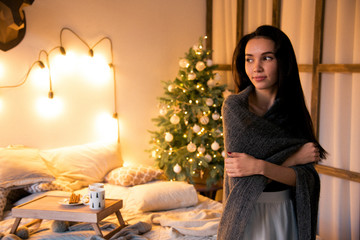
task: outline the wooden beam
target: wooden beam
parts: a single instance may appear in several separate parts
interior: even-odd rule
[[[337,73],[335,72],[348,73],[355,73],[353,72],[359,73],[360,71],[360,64],[319,64],[317,68],[318,72],[332,72]]]
[[[237,28],[236,35],[236,43],[238,43],[238,42],[244,34],[244,0],[238,0],[237,3],[237,23],[236,30]]]
[[[358,182],[360,183],[360,173],[346,170],[338,168],[327,166],[320,164],[316,164],[315,167],[318,172],[318,173],[336,177],[341,178],[347,180]]]
[[[311,115],[314,127],[316,137],[318,137],[319,131],[319,117],[320,95],[320,74],[317,67],[321,62],[322,50],[323,35],[324,11],[325,0],[316,0],[315,14],[314,37],[313,61],[312,78],[311,107]]]
[[[227,64],[219,64],[218,66],[218,70],[227,71],[231,71],[231,65]]]
[[[278,28],[280,28],[280,23],[281,7],[281,0],[273,0],[272,18],[272,25]]]
[[[212,49],[213,32],[212,27],[213,29],[213,0],[206,0],[206,34],[207,38],[206,43],[206,49]]]
[[[307,72],[312,73],[313,69],[313,68],[312,64],[300,64],[298,65],[299,71],[300,72]]]

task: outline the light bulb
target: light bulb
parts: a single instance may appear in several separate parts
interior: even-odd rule
[[[63,110],[63,105],[62,101],[58,98],[55,98],[51,99],[47,97],[40,97],[37,101],[37,105],[36,103],[38,113],[43,117],[48,118],[50,118],[58,116]]]

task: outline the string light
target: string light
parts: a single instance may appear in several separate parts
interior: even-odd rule
[[[38,113],[43,117],[48,118],[52,118],[58,116],[63,110],[63,105],[62,101],[58,98],[52,98],[40,97],[37,101],[37,105],[36,103]]]
[[[38,60],[34,61],[28,70],[24,79],[20,83],[13,85],[0,86],[0,88],[14,88],[22,86],[28,79],[30,73],[35,66],[47,71],[49,83],[49,87],[48,98],[53,100],[54,96],[52,81],[52,69],[50,66],[50,55],[54,50],[58,50],[62,56],[72,55],[65,49],[64,33],[69,32],[83,43],[86,47],[88,51],[88,55],[92,58],[92,62],[91,67],[87,67],[86,73],[88,74],[88,79],[95,79],[104,78],[104,74],[112,72],[113,77],[113,81],[114,111],[111,117],[117,119],[118,137],[118,141],[120,141],[120,127],[118,117],[117,108],[116,85],[116,72],[115,67],[113,61],[113,45],[111,39],[108,37],[103,37],[92,46],[91,46],[73,30],[66,27],[60,30],[60,46],[55,47],[49,51],[41,50],[39,54]],[[108,41],[110,48],[110,60],[109,62],[105,60],[105,57],[95,53],[94,49],[103,41]],[[64,57],[60,58],[57,54],[57,58],[54,58],[55,62],[61,62],[63,66],[72,67],[76,65],[71,63],[73,63],[73,57],[64,59]],[[0,78],[2,72],[0,67]],[[63,71],[58,71],[55,73],[59,73]],[[95,69],[98,71],[94,74]],[[39,104],[43,106],[45,104]]]
[[[117,121],[109,113],[105,112],[98,114],[98,115],[95,122],[96,127],[100,140],[115,140],[117,137],[117,132],[116,130],[118,126],[117,125]]]
[[[4,74],[4,68],[2,64],[0,64],[0,78],[2,78]]]

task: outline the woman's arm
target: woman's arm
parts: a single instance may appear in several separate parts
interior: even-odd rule
[[[296,182],[296,175],[294,170],[288,167],[291,166],[305,164],[319,160],[319,154],[318,150],[313,143],[307,143],[301,147],[298,151],[291,156],[280,166],[263,160],[257,159],[247,154],[243,153],[228,153],[229,158],[225,158],[225,168],[227,173],[229,177],[242,177],[254,175],[262,175],[272,180],[291,186],[295,186]]]
[[[313,162],[318,162],[320,159],[320,155],[319,150],[313,142],[309,142],[305,144],[301,147],[301,148],[287,159],[282,165],[283,166],[288,167],[290,166],[301,165]]]
[[[247,154],[243,153],[231,153],[228,158],[225,159],[225,168],[226,172],[229,177],[243,177],[255,175],[262,175],[272,180],[280,182],[291,186],[295,186],[296,180],[296,176],[294,170],[288,167],[281,166],[267,162],[263,160],[257,159]]]

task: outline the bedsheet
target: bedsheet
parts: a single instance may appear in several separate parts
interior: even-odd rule
[[[203,240],[207,239],[212,240],[216,240],[216,233],[222,210],[222,204],[213,200],[197,194],[197,202],[188,206],[180,207],[184,203],[179,203],[177,208],[152,211],[142,211],[140,205],[142,204],[141,197],[138,192],[131,187],[125,187],[109,184],[105,184],[106,194],[106,198],[123,199],[124,205],[121,211],[124,220],[127,224],[132,225],[141,222],[151,223],[151,230],[141,236],[147,239],[156,239],[167,240],[174,239],[197,240]],[[53,232],[52,228],[53,220],[44,220],[39,228],[35,225],[29,229],[32,231],[29,240],[50,240],[54,239],[61,240],[83,240],[95,235],[95,233],[90,226],[83,226],[82,231],[75,227],[73,231],[68,231],[59,233]],[[50,191],[48,192],[32,194],[15,203],[15,205],[18,205],[45,194],[62,196],[67,197],[71,193],[60,191]],[[0,222],[0,233],[8,234],[12,225],[14,220],[11,216],[11,212],[7,212],[3,221]],[[104,234],[113,229],[110,227],[119,224],[115,215],[111,215],[103,220],[109,229],[102,229]],[[75,191],[75,193],[86,194],[87,188]],[[22,219],[21,225],[31,221],[33,219]],[[167,200],[171,201],[171,197]]]

